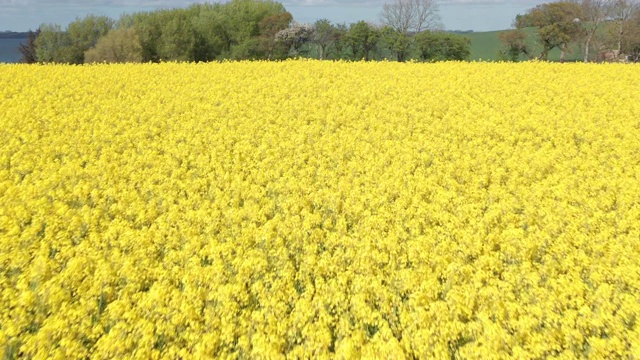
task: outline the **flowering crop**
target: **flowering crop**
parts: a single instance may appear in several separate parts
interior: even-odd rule
[[[193,64],[0,66],[0,352],[7,358],[268,358],[546,358],[640,358],[640,92],[640,69],[637,65],[460,63],[415,64],[288,61]]]

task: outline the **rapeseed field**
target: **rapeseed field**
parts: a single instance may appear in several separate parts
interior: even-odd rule
[[[64,66],[0,65],[0,352],[5,359],[314,358],[434,358],[439,359],[640,358],[640,66],[619,64],[481,63],[419,63],[288,61],[278,62]]]

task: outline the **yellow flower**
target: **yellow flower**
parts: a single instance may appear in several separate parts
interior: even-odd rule
[[[640,78],[637,65],[462,63],[319,62],[305,61],[69,66],[0,65],[0,333],[0,352],[11,357],[58,358],[362,358],[460,358],[490,359],[563,357],[626,358],[639,354],[640,270],[640,220],[638,168],[640,103],[634,93]]]

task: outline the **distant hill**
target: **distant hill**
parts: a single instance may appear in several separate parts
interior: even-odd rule
[[[0,32],[0,39],[24,39],[28,38],[29,33],[27,32],[20,32],[6,31],[2,31],[4,32]]]
[[[447,32],[457,34],[467,34],[472,33],[475,31],[473,30],[447,30]]]

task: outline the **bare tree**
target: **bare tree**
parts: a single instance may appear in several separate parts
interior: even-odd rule
[[[22,55],[20,62],[23,63],[32,64],[37,62],[36,41],[41,29],[38,29],[34,32],[30,30],[28,33],[28,39],[26,44],[21,43],[18,49]]]
[[[609,18],[612,9],[612,5],[615,0],[581,0],[580,3],[582,10],[582,17],[578,20],[582,23],[584,30],[584,42],[583,44],[584,62],[589,62],[590,49],[594,38],[601,24]]]
[[[612,0],[610,11],[610,16],[615,22],[617,26],[618,33],[617,34],[617,49],[619,53],[622,49],[622,42],[625,34],[624,33],[626,23],[628,22],[636,11],[640,11],[640,0]]]
[[[629,20],[625,29],[625,38],[622,45],[622,49],[627,55],[627,61],[638,62],[640,61],[640,9],[635,12]]]
[[[426,29],[434,29],[440,27],[440,20],[438,4],[435,0],[391,0],[394,2],[384,3],[380,18],[382,23],[391,27],[395,30],[402,34],[406,34],[411,31],[415,32],[419,32]]]

